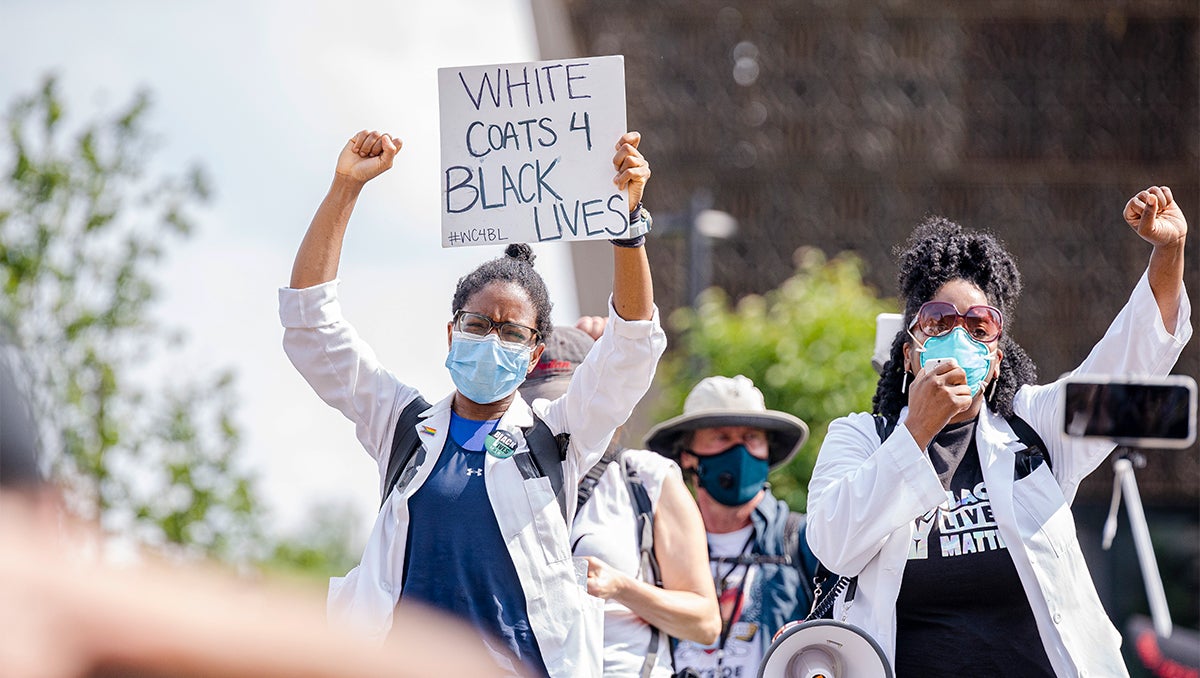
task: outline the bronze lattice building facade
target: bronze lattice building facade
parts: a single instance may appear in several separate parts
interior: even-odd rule
[[[924,215],[936,213],[997,234],[1017,256],[1026,288],[1010,327],[1047,380],[1075,366],[1107,327],[1145,266],[1150,248],[1126,228],[1120,213],[1129,195],[1151,184],[1170,185],[1191,223],[1186,281],[1194,299],[1200,287],[1200,49],[1197,0],[1055,2],[1027,0],[767,0],[741,3],[716,0],[532,0],[543,58],[612,54],[625,56],[629,126],[643,132],[654,173],[650,197],[657,221],[686,225],[697,207],[712,206],[738,219],[736,237],[713,243],[710,281],[735,297],[770,290],[794,272],[793,254],[798,247],[855,252],[866,261],[868,281],[885,296],[894,296],[896,271],[891,250]],[[1195,446],[1186,452],[1155,453],[1137,476],[1147,505],[1172,512],[1186,544],[1182,571],[1163,574],[1181,578],[1193,597],[1200,570],[1197,559],[1200,464]],[[687,238],[660,232],[650,250],[658,303],[664,314],[690,301]],[[1112,475],[1106,464],[1085,482],[1076,504],[1081,524],[1100,520],[1111,490]],[[1191,342],[1175,371],[1200,378],[1200,342]],[[1105,578],[1138,577],[1116,565],[1095,575],[1103,591]],[[600,300],[580,299],[585,311],[596,312]],[[587,261],[605,258],[575,256],[585,276]]]

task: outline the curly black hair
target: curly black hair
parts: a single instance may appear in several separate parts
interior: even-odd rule
[[[505,255],[485,262],[470,273],[459,279],[452,301],[451,313],[456,315],[474,294],[490,283],[499,281],[515,283],[525,291],[533,304],[536,315],[536,328],[543,342],[552,334],[553,326],[551,319],[552,304],[543,279],[532,267],[536,257],[528,244],[519,243],[506,246]]]
[[[1001,242],[991,234],[969,230],[943,217],[932,216],[921,222],[904,245],[894,249],[899,262],[899,290],[905,306],[903,327],[908,329],[921,305],[928,301],[950,280],[961,279],[976,285],[1003,315],[1006,326],[999,345],[1004,355],[996,383],[988,388],[985,398],[990,409],[1004,417],[1012,415],[1012,401],[1021,385],[1036,383],[1036,367],[1027,354],[1010,336],[1015,304],[1021,290],[1021,279],[1014,259]],[[903,347],[910,339],[903,328],[893,339],[889,360],[883,368],[873,400],[873,411],[894,421],[907,403],[907,395],[902,391],[911,377],[904,368]]]

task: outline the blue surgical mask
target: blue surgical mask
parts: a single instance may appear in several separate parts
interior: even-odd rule
[[[764,486],[768,476],[769,468],[767,460],[753,456],[744,445],[738,444],[720,453],[709,456],[700,456],[697,471],[697,482],[718,502],[727,506],[739,506],[752,500]]]
[[[445,364],[457,389],[461,394],[475,403],[484,404],[495,402],[512,393],[525,379],[530,362],[532,347],[501,342],[496,334],[489,334],[482,337],[456,331],[452,333],[451,345]]]
[[[972,338],[963,327],[956,327],[946,335],[928,338],[922,346],[915,348],[920,354],[920,362],[922,369],[928,359],[949,357],[954,359],[965,372],[972,399],[976,396],[990,372],[994,355],[986,345]]]

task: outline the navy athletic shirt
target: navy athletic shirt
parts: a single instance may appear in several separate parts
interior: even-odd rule
[[[484,641],[490,649],[515,658],[541,675],[548,675],[530,625],[522,588],[487,495],[484,474],[484,440],[500,420],[472,421],[452,413],[449,434],[444,448],[428,480],[408,501],[410,517],[401,603],[418,601],[458,616],[487,632]]]

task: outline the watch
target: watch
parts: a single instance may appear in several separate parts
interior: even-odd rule
[[[639,237],[645,235],[651,231],[653,220],[650,212],[639,202],[635,208],[630,212],[629,221],[630,225],[627,237],[630,239]]]

